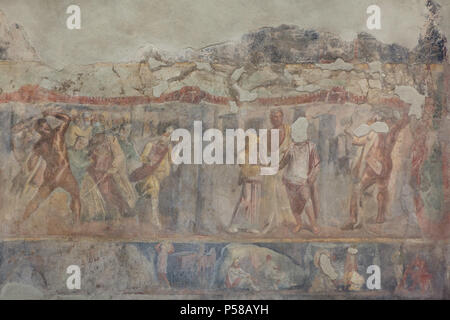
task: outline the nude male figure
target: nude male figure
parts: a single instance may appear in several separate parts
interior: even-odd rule
[[[22,223],[29,218],[50,195],[56,188],[61,188],[70,194],[71,198],[70,208],[75,217],[75,222],[78,226],[80,219],[81,204],[78,184],[71,171],[64,137],[70,123],[71,118],[67,115],[58,111],[43,111],[43,118],[38,119],[35,124],[34,129],[40,135],[40,139],[36,143],[33,148],[33,152],[27,164],[31,167],[41,156],[46,162],[46,167],[44,173],[44,181],[33,198],[28,204],[21,220]],[[64,123],[53,129],[52,130],[46,119],[47,116],[52,116]]]
[[[371,186],[376,184],[378,188],[377,200],[378,204],[378,211],[376,223],[380,224],[384,223],[389,201],[389,194],[388,189],[391,173],[393,167],[392,152],[396,143],[401,130],[409,124],[408,110],[403,110],[403,116],[398,120],[391,118],[384,119],[389,129],[387,133],[377,133],[373,131],[362,137],[353,137],[353,144],[367,148],[367,152],[362,152],[353,170],[354,182],[350,205],[350,220],[342,226],[340,230],[352,230],[360,226],[358,220],[359,208],[361,201],[361,195]],[[368,124],[372,124],[377,119],[371,119]]]

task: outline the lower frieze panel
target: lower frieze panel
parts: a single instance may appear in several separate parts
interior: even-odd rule
[[[181,243],[165,240],[161,242],[114,242],[82,240],[76,241],[8,241],[1,243],[1,264],[0,268],[1,298],[6,299],[36,298],[41,299],[155,299],[168,298],[197,299],[398,299],[449,299],[449,245],[445,243],[429,243],[413,241],[393,242],[320,242],[286,243],[220,243],[198,242]]]

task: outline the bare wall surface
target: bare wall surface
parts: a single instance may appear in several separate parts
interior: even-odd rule
[[[60,67],[70,64],[86,64],[105,61],[116,62],[134,58],[138,48],[149,43],[168,50],[178,50],[188,47],[198,48],[225,41],[234,40],[244,34],[265,26],[277,26],[281,24],[293,24],[302,28],[333,32],[338,34],[347,40],[352,40],[358,32],[367,31],[366,24],[367,17],[366,10],[369,5],[376,4],[380,6],[382,13],[382,30],[374,30],[373,35],[386,44],[395,43],[411,48],[415,46],[427,12],[422,0],[375,1],[361,0],[341,1],[337,0],[301,1],[282,0],[278,1],[262,0],[240,1],[201,0],[191,1],[169,0],[165,1],[155,0],[150,1],[138,0],[103,0],[95,1],[81,0],[76,3],[82,8],[82,29],[74,32],[65,28],[66,8],[73,2],[66,0],[40,0],[36,1],[18,0],[3,0],[1,8],[11,21],[24,26],[34,47],[38,50],[44,61],[52,66]],[[450,34],[450,26],[447,18],[450,12],[450,5],[441,0],[442,31],[446,34]]]

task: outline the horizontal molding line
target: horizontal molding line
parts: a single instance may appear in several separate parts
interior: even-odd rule
[[[450,239],[442,240],[437,240],[418,238],[368,238],[332,238],[288,239],[271,238],[261,239],[254,238],[228,239],[224,238],[186,237],[169,237],[147,238],[122,238],[100,237],[80,237],[58,236],[49,236],[45,237],[12,237],[0,239],[0,242],[10,242],[21,241],[30,242],[49,241],[72,242],[78,242],[82,241],[91,242],[108,242],[131,243],[151,243],[163,241],[169,241],[175,243],[234,243],[241,244],[276,243],[357,243],[398,243],[421,244],[427,245],[438,244],[450,244]]]
[[[164,94],[159,97],[149,96],[103,97],[75,96],[67,95],[54,91],[42,88],[38,85],[26,85],[14,92],[4,93],[0,94],[0,104],[13,102],[26,103],[58,103],[75,104],[104,107],[111,106],[118,106],[129,107],[148,104],[162,104],[170,102],[178,102],[194,104],[205,103],[227,106],[229,102],[234,101],[239,107],[243,104],[251,106],[282,106],[297,105],[320,102],[324,103],[343,104],[347,103],[360,104],[368,103],[367,97],[355,95],[341,87],[337,87],[327,90],[321,90],[317,92],[283,97],[258,98],[253,101],[245,102],[236,101],[230,97],[216,96],[208,93],[202,90],[198,87],[186,86],[179,90]],[[375,104],[380,105],[402,108],[407,106],[408,104],[396,96],[380,98]]]

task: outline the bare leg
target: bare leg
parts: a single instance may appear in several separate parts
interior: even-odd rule
[[[389,200],[388,196],[388,192],[387,188],[388,180],[386,181],[382,181],[378,186],[378,193],[377,197],[378,205],[378,212],[376,220],[376,223],[382,224],[385,220],[385,216],[387,208],[388,200]]]
[[[340,229],[342,230],[353,230],[358,221],[358,203],[360,199],[362,193],[368,188],[376,182],[376,177],[366,171],[364,173],[360,183],[354,184],[351,196],[350,205],[350,218],[348,222]]]
[[[318,184],[317,179],[310,188],[311,192],[312,202],[315,216],[316,220],[319,216],[320,212],[320,205],[318,188]]]
[[[295,218],[297,223],[293,230],[291,230],[295,233],[299,232],[303,227],[303,224],[301,219],[301,215],[299,215],[295,214]]]
[[[48,197],[54,189],[48,185],[42,185],[38,190],[36,194],[28,204],[26,208],[23,216],[21,220],[21,222],[23,222],[28,219],[31,215],[31,214],[35,212],[44,200],[48,198]]]
[[[127,202],[125,201],[112,176],[110,175],[104,176],[106,175],[91,175],[94,179],[102,196],[106,201],[109,206],[117,208],[121,214],[123,214],[128,211],[129,207]]]
[[[303,225],[301,217],[302,212],[305,206],[306,202],[302,196],[301,197],[300,190],[301,186],[295,185],[289,183],[285,183],[286,189],[288,196],[290,204],[291,210],[296,220],[296,225],[293,230],[294,234],[300,231],[303,227]]]
[[[159,273],[158,272],[160,281],[164,282],[165,285],[169,288],[171,288],[171,286],[166,274],[164,273]]]
[[[231,220],[230,221],[228,228],[228,231],[231,233],[236,233],[238,232],[238,228],[235,226],[234,225],[235,218],[238,213],[238,211],[240,208],[245,202],[245,198],[246,192],[245,185],[244,183],[241,189],[241,193],[239,199],[234,208]]]
[[[311,224],[312,231],[315,235],[316,234],[320,233],[320,229],[317,224],[314,211],[312,204],[310,200],[309,199],[305,206],[305,208],[306,214],[307,214]]]
[[[60,187],[69,193],[71,197],[71,202],[70,207],[72,212],[75,216],[75,225],[79,226],[80,222],[81,212],[81,203],[78,184],[72,174],[67,174],[64,181],[61,185]]]
[[[353,186],[352,191],[350,203],[350,218],[349,222],[354,225],[355,224],[357,223],[358,209],[358,205],[359,193],[360,195],[358,188],[359,190],[359,185],[355,186]]]
[[[155,224],[158,229],[161,229],[161,223],[159,217],[159,192],[152,192],[151,195],[151,204],[152,216],[151,220],[153,224]]]
[[[314,211],[314,208],[309,187],[305,186],[300,189],[300,196],[303,198],[304,206],[305,211],[309,219],[311,225],[312,231],[314,234],[318,234],[320,231],[320,229],[317,224],[316,219],[316,215]]]

